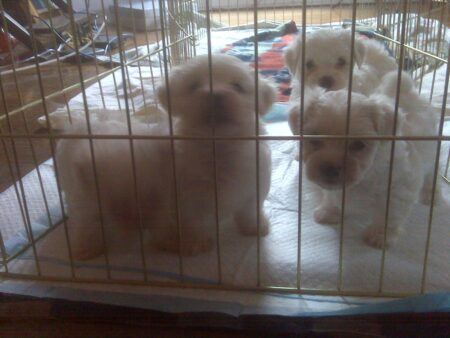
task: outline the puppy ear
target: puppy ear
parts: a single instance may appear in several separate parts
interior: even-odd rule
[[[167,112],[168,109],[168,97],[166,88],[165,84],[161,84],[156,90],[156,94],[158,101]]]
[[[288,123],[293,135],[299,135],[300,133],[300,107],[299,105],[295,105],[291,107],[290,107],[288,115]]]
[[[368,112],[370,117],[372,120],[375,129],[378,135],[388,135],[392,134],[393,130],[394,114],[394,110],[392,106],[388,103],[383,103],[371,102],[369,106],[364,109]]]
[[[366,50],[366,48],[364,42],[356,36],[355,35],[354,52],[354,60],[359,68],[360,68],[363,62]]]
[[[296,39],[286,48],[284,54],[283,53],[284,62],[286,66],[292,75],[295,75],[297,72],[298,65],[301,59],[301,43],[299,39]]]
[[[313,114],[320,96],[326,92],[323,88],[317,87],[317,88],[305,89],[305,93],[304,97],[305,99],[304,104],[303,123],[306,123],[309,115]],[[288,108],[288,122],[291,130],[294,135],[299,135],[301,127],[301,106],[299,101]]]
[[[277,94],[275,89],[270,83],[270,82],[264,79],[259,78],[259,83],[258,81],[259,87],[259,115],[262,116],[268,113],[273,104],[275,103],[276,99],[276,94]]]

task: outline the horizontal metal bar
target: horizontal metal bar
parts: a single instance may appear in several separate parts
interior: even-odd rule
[[[58,135],[42,134],[17,134],[5,133],[0,135],[0,138],[7,139],[22,139],[26,138],[39,139],[78,139],[119,140],[127,140],[131,139],[140,140],[181,140],[210,141],[214,140],[227,141],[271,141],[285,141],[289,140],[298,141],[305,139],[338,140],[343,140],[347,139],[389,141],[450,141],[450,135],[436,136],[399,136],[377,135],[308,135],[276,136],[268,135],[227,137],[213,136],[203,137],[199,136],[163,135],[158,136],[150,135],[132,135],[126,134],[120,135],[90,134],[62,134]]]
[[[446,64],[447,62],[447,60],[439,57],[435,55],[418,49],[414,47],[410,46],[406,44],[403,44],[403,47],[416,52],[423,55],[430,57],[436,60]],[[402,45],[402,43],[390,38],[378,33],[374,32],[373,34],[378,37],[398,45]]]
[[[164,282],[148,280],[150,281],[141,280],[109,279],[110,280],[78,277],[73,278],[65,277],[44,276],[30,275],[23,275],[16,273],[10,273],[0,272],[0,277],[4,278],[26,280],[51,282],[72,283],[82,283],[104,285],[112,285],[147,286],[167,288],[217,290],[248,292],[270,292],[287,293],[303,295],[341,296],[354,297],[400,298],[416,295],[419,293],[391,292],[385,292],[381,293],[373,291],[349,290],[340,290],[302,288],[265,285],[259,287],[239,286],[227,284],[203,283],[195,283],[164,281]]]

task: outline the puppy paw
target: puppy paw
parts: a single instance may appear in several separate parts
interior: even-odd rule
[[[431,205],[432,195],[432,190],[431,186],[430,188],[426,187],[428,188],[422,188],[420,195],[420,203],[426,205],[426,206],[430,206]]]
[[[237,222],[239,231],[243,236],[258,236],[258,227],[253,223],[256,223],[256,220],[247,220],[248,222],[247,223],[243,220]],[[264,215],[260,215],[259,233],[260,237],[264,237],[268,235],[269,233],[269,223],[267,219]]]
[[[68,226],[69,230],[70,248],[73,259],[78,260],[87,260],[92,259],[103,254],[105,248],[102,237],[100,225],[93,221],[89,220],[84,222],[87,224],[93,224],[90,226],[80,226],[79,223],[72,221],[74,220],[69,219]]]
[[[178,235],[176,234],[170,234],[161,238],[154,242],[154,246],[161,251],[179,254],[181,248],[181,255],[186,257],[199,255],[200,254],[212,250],[214,242],[210,237],[200,236],[202,237],[196,237],[188,235],[182,236],[181,245],[179,244]]]
[[[340,219],[341,216],[340,211],[337,207],[329,207],[325,208],[319,207],[314,212],[314,221],[320,224],[335,224],[339,223]]]
[[[184,239],[183,237],[182,244],[182,255],[185,256],[195,256],[202,253],[211,251],[214,243],[212,239],[208,237],[202,237],[200,238],[192,238]]]
[[[104,254],[102,245],[99,242],[98,245],[80,246],[75,246],[71,248],[72,254],[73,259],[83,261],[92,259]]]
[[[383,249],[383,247],[387,248],[395,243],[397,236],[398,232],[397,230],[389,229],[386,238],[386,243],[384,240],[384,226],[375,225],[371,225],[365,229],[363,236],[364,242],[370,246],[379,249]]]
[[[420,193],[420,200],[419,198],[420,203],[430,207],[431,204],[433,195],[432,186],[427,186],[429,187],[423,187]],[[446,201],[440,188],[439,183],[440,182],[437,182],[434,194],[434,199],[433,201],[434,205],[445,205]]]

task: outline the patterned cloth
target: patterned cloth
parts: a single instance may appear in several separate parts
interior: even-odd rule
[[[275,104],[271,112],[263,119],[267,122],[272,122],[286,119],[286,104],[289,100],[291,89],[290,85],[291,77],[288,69],[284,66],[283,55],[284,49],[301,33],[294,20],[275,29],[262,32],[255,36],[240,40],[228,45],[222,49],[222,53],[232,55],[250,64],[251,67],[255,67],[255,39],[258,43],[258,65],[259,73],[265,78],[267,78],[277,85],[278,93],[277,104]],[[357,25],[356,29],[359,39],[375,38],[374,31],[370,26]],[[318,29],[323,29],[323,26],[308,26],[306,29],[308,33]],[[347,25],[335,25],[330,28],[338,29],[349,26],[347,21]],[[326,24],[326,28],[331,27]],[[392,56],[392,51],[389,51]]]

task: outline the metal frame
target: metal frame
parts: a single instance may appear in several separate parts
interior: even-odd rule
[[[156,34],[158,48],[150,52],[148,32],[144,33],[148,52],[128,62],[125,57],[122,41],[122,29],[119,24],[115,29],[119,40],[120,66],[102,71],[95,60],[96,75],[88,78],[84,77],[82,61],[77,57],[77,68],[80,81],[74,85],[64,86],[62,71],[64,65],[60,56],[56,58],[61,89],[49,94],[45,92],[41,72],[42,65],[38,62],[39,48],[32,32],[30,38],[33,43],[34,65],[38,80],[41,98],[28,103],[21,98],[17,74],[22,71],[14,63],[8,74],[13,74],[21,104],[19,108],[9,109],[5,90],[2,82],[5,72],[0,72],[0,88],[5,114],[0,116],[0,123],[6,123],[6,133],[1,129],[0,137],[7,160],[24,224],[29,237],[29,246],[13,256],[7,257],[0,232],[0,244],[3,266],[0,276],[7,278],[90,283],[109,283],[214,289],[288,292],[306,294],[379,297],[403,297],[410,293],[391,293],[383,290],[383,281],[386,249],[382,253],[378,291],[350,290],[343,289],[344,210],[341,215],[340,230],[339,271],[335,289],[317,290],[303,287],[301,277],[301,248],[303,167],[299,163],[297,276],[296,287],[284,287],[263,285],[260,278],[259,179],[259,143],[270,140],[294,140],[298,142],[309,139],[341,139],[347,141],[354,139],[379,140],[391,141],[390,166],[386,201],[385,230],[388,224],[395,142],[401,140],[431,141],[437,143],[433,188],[434,193],[437,184],[442,142],[450,142],[450,136],[444,136],[443,132],[449,77],[448,66],[438,134],[434,136],[420,137],[396,136],[396,123],[391,136],[349,135],[352,77],[352,68],[349,74],[348,106],[345,135],[308,135],[303,133],[303,122],[300,126],[300,136],[275,136],[259,135],[258,108],[256,110],[255,136],[241,137],[193,137],[174,135],[170,99],[168,91],[170,135],[166,136],[136,135],[132,129],[132,116],[137,110],[129,91],[130,79],[127,66],[137,64],[140,76],[140,87],[144,91],[140,61],[159,55],[162,80],[168,85],[170,66],[196,55],[195,45],[200,32],[200,24],[192,20],[197,0],[178,0],[174,1],[152,0],[154,5],[159,4],[159,13],[153,14],[156,21],[158,14],[161,28]],[[217,249],[218,280],[216,284],[194,284],[184,281],[184,264],[182,255],[177,256],[181,282],[160,282],[149,279],[143,241],[143,227],[141,218],[133,140],[169,140],[171,145],[172,175],[176,187],[177,179],[176,171],[175,140],[199,140],[210,141],[213,145],[214,173],[217,178],[216,157],[216,142],[221,140],[234,141],[254,141],[256,156],[256,183],[258,236],[257,241],[257,281],[254,287],[237,287],[223,282],[220,247],[217,181],[214,188],[215,222]],[[55,141],[62,139],[84,139],[89,141],[100,215],[102,215],[102,203],[99,189],[93,141],[101,139],[120,139],[129,141],[133,172],[134,200],[139,216],[140,252],[142,263],[142,281],[112,279],[102,219],[101,223],[105,253],[106,279],[90,279],[77,276],[70,245],[70,238],[65,219],[37,238],[33,237],[16,144],[20,140],[27,140],[32,150],[49,221],[51,220],[44,188],[32,142],[38,139],[49,140],[52,158],[55,159]],[[101,80],[112,73],[118,101],[119,95],[116,79],[116,71],[120,71],[125,104],[127,135],[97,135],[92,132],[90,124],[91,120],[86,88],[97,81],[105,107]],[[388,14],[395,8],[403,19],[401,25],[390,24],[392,32],[396,33],[397,39],[376,34],[396,49],[399,62],[395,115],[397,121],[399,98],[400,78],[405,52],[414,53],[414,58],[425,58],[436,65],[448,64],[449,60],[442,57],[439,46],[436,53],[417,48],[417,40],[413,46],[405,44],[406,33],[413,28],[413,7],[423,9],[424,5],[408,0],[398,2],[386,1],[377,1],[377,26],[385,26],[385,20],[393,20]],[[48,101],[63,95],[70,119],[70,108],[65,94],[74,89],[80,89],[83,96],[87,127],[87,134],[58,134],[52,128],[49,118]],[[71,277],[44,276],[41,272],[36,243],[58,226],[63,226],[70,264]],[[257,36],[260,16],[266,18],[268,11],[272,10],[274,22],[276,8],[258,8],[258,0],[253,0],[253,9],[234,12],[222,9],[212,12],[210,8],[210,0],[205,0],[205,18],[209,60],[210,90],[213,90],[211,53],[211,30],[214,25],[213,18],[231,26],[231,14],[236,15],[238,24],[252,23],[253,33]],[[15,131],[10,120],[20,114],[26,127],[26,110],[42,105],[47,122],[47,133],[33,134],[28,127],[24,133]],[[28,248],[32,248],[36,271],[36,275],[24,275],[8,271],[9,263]],[[434,195],[429,213],[420,292],[425,293],[434,206]],[[282,9],[283,21],[290,15],[301,17],[302,35],[304,40],[308,23],[308,0],[303,0],[299,6]],[[365,17],[358,17],[358,11],[370,11],[374,5],[365,3],[361,4],[354,0],[350,6],[352,21],[351,28],[353,45],[355,40],[357,20],[364,22]],[[333,5],[331,0],[330,5],[317,8],[321,22],[329,11],[329,23],[333,20],[333,10],[349,10],[348,5]],[[76,30],[72,2],[68,0],[66,13],[71,21],[72,30]],[[63,196],[59,188],[58,169],[54,160],[59,203],[64,216]],[[178,197],[175,191],[179,244],[183,235],[180,227]],[[441,22],[447,19],[448,3],[441,1]],[[300,101],[301,112],[300,121],[303,121],[304,105],[304,86],[302,86]],[[255,70],[259,69],[258,59],[259,45],[254,44]],[[81,43],[74,33],[75,54],[80,55]],[[178,22],[177,18],[190,12],[191,22]],[[450,161],[450,152],[443,177],[449,182],[448,176]],[[417,73],[420,86],[425,71],[423,66]],[[9,28],[2,10],[3,28],[7,33]],[[342,208],[345,209],[345,185],[343,185]],[[155,88],[155,78],[150,66],[153,91]],[[12,159],[6,149],[9,144],[13,149]],[[258,107],[259,98],[256,90],[254,107]],[[437,10],[431,4],[426,12],[430,13]],[[102,15],[106,17],[104,1],[102,0]],[[105,25],[106,35],[109,36],[111,28]],[[136,37],[136,30],[132,14],[133,33]],[[437,39],[442,41],[440,24]],[[138,41],[134,38],[134,49],[138,50]],[[119,22],[118,13],[116,9],[114,21]],[[258,77],[255,77],[255,87],[259,88]],[[302,147],[299,147],[299,156],[302,157]],[[310,10],[310,22],[314,21]],[[351,61],[355,57],[352,48]],[[302,57],[302,69],[306,68]],[[302,44],[303,55],[306,47]],[[435,67],[433,77],[437,75]],[[118,0],[113,4],[118,7]],[[145,3],[141,0],[143,10]],[[142,92],[145,106],[145,96]]]

